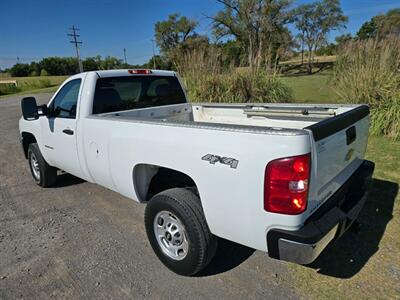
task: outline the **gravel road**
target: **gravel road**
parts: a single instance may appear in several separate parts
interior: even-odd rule
[[[176,275],[168,270],[158,261],[147,240],[143,223],[144,206],[101,187],[88,183],[66,174],[60,176],[56,187],[43,189],[35,185],[29,171],[28,165],[22,153],[18,138],[18,120],[20,116],[20,96],[0,100],[0,299],[24,298],[29,299],[65,298],[72,299],[156,299],[163,298],[196,299],[200,298],[217,299],[285,299],[299,298],[293,288],[293,281],[284,263],[270,259],[266,254],[222,240],[216,258],[208,269],[199,276],[190,278]],[[37,94],[38,102],[44,103],[50,98],[51,94]]]

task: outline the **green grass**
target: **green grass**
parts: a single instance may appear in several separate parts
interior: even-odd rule
[[[349,299],[353,298],[388,299],[394,298],[400,291],[400,207],[399,203],[400,199],[398,192],[400,181],[400,143],[384,137],[370,137],[366,154],[366,158],[375,162],[376,167],[370,187],[370,194],[366,204],[358,218],[362,224],[359,234],[349,232],[324,251],[315,263],[307,267],[290,264],[290,269],[300,293],[307,299]],[[330,71],[308,76],[286,77],[281,78],[293,91],[294,102],[321,103],[330,103],[339,102],[338,96],[329,84],[331,73]]]
[[[309,266],[289,265],[296,286],[304,299],[392,299],[400,294],[400,196],[398,192],[400,181],[400,142],[384,137],[370,137],[366,157],[377,165],[369,189],[370,193],[366,204],[360,214],[359,219],[362,224],[358,235],[348,231],[343,237],[327,248],[313,264]],[[338,103],[339,99],[334,90],[330,85],[331,70],[309,76],[281,77],[285,84],[292,88],[294,102],[319,103]]]
[[[23,77],[9,77],[1,76],[0,80],[17,80],[18,85],[17,88],[8,85],[0,84],[0,98],[4,98],[13,95],[19,95],[35,93],[50,92],[54,92],[58,87],[68,76],[45,76]]]
[[[299,103],[336,103],[339,101],[338,96],[335,92],[334,88],[329,84],[332,76],[332,71],[324,71],[319,73],[311,75],[286,76],[282,76],[281,81],[293,90],[293,101]]]
[[[348,232],[333,244],[329,246],[313,264],[307,267],[290,264],[290,269],[299,292],[307,299],[392,299],[399,295],[400,287],[400,207],[399,203],[400,199],[398,192],[400,180],[400,143],[384,137],[370,137],[366,158],[376,163],[375,172],[369,188],[370,193],[366,203],[358,218],[361,223],[359,234]]]

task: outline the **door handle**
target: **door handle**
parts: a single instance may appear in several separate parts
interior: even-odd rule
[[[74,133],[74,131],[70,129],[64,129],[63,132],[64,133],[68,135],[73,135]]]

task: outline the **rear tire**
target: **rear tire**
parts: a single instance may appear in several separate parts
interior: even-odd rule
[[[29,145],[28,152],[28,160],[32,176],[37,184],[42,187],[49,187],[55,184],[57,176],[57,169],[51,166],[46,162],[41,153],[37,143],[33,143]]]
[[[164,265],[177,274],[189,276],[196,274],[205,268],[210,262],[214,256],[217,246],[217,238],[210,231],[206,222],[199,197],[195,195],[192,191],[182,188],[174,188],[162,192],[154,196],[147,205],[145,213],[145,225],[148,238],[155,253]]]

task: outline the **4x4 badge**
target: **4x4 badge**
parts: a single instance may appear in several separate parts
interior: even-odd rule
[[[223,157],[217,155],[207,154],[201,158],[202,160],[209,161],[210,164],[220,163],[223,164],[228,165],[232,168],[236,169],[238,165],[239,161],[233,158]]]

